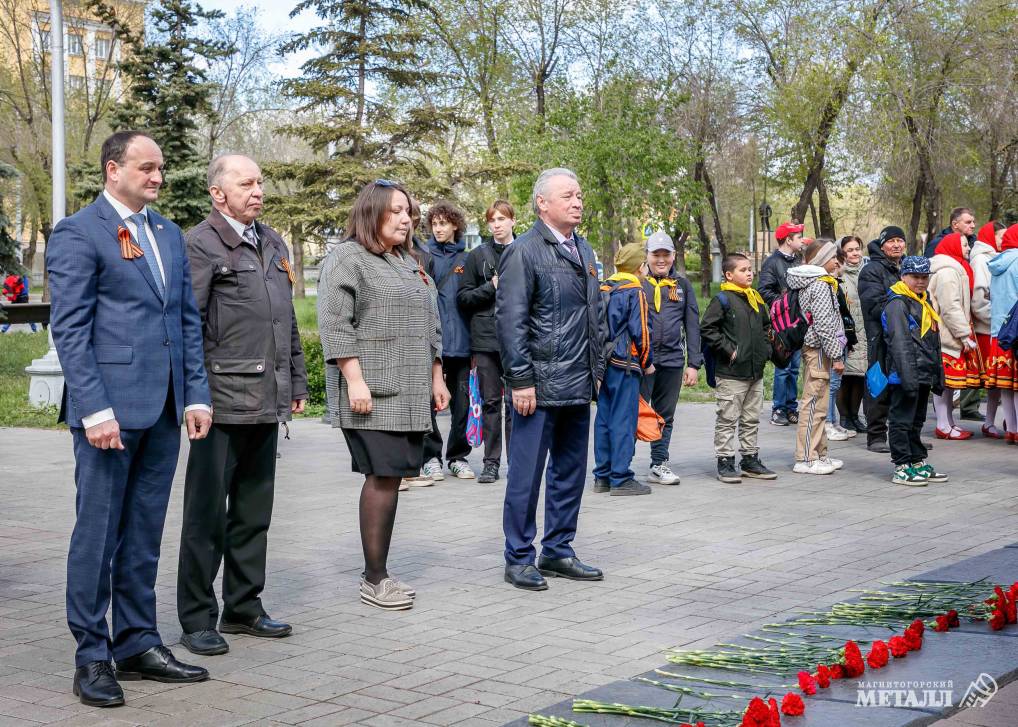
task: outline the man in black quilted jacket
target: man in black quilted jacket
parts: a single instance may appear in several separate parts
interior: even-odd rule
[[[495,318],[506,382],[512,391],[513,418],[503,519],[505,538],[506,582],[527,590],[546,590],[545,575],[578,580],[602,580],[601,570],[581,563],[572,548],[586,473],[591,405],[604,369],[600,323],[601,300],[593,250],[575,231],[582,217],[582,191],[574,173],[566,168],[544,170],[535,181],[532,200],[539,220],[504,251],[499,263]],[[544,529],[541,558],[535,563],[536,508],[547,458]]]

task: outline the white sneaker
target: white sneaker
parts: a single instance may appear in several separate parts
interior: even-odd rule
[[[465,461],[456,461],[449,464],[449,470],[454,476],[460,479],[475,479],[476,475]]]
[[[396,581],[391,578],[385,578],[375,586],[362,577],[360,587],[360,598],[362,603],[386,610],[406,610],[413,607],[414,599],[398,586]]]
[[[680,484],[680,478],[674,473],[670,469],[667,464],[653,465],[649,470],[648,481],[664,485],[676,485]]]
[[[440,461],[435,457],[424,464],[422,470],[422,476],[426,478],[431,479],[433,483],[439,481],[443,481],[445,478]]]
[[[836,425],[829,422],[825,423],[825,428],[827,439],[831,441],[844,441],[850,438],[850,436],[847,431],[843,430],[839,431],[840,428]]]
[[[831,465],[829,465],[818,459],[811,461],[800,461],[796,462],[793,468],[793,472],[801,474],[820,475],[828,475],[834,472],[835,468]]]
[[[398,487],[398,491],[402,492],[409,490],[410,486],[407,478],[403,478]]]
[[[850,438],[856,437],[858,433],[856,430],[848,429],[836,423],[834,426],[840,432],[846,434]]]
[[[826,465],[834,468],[834,470],[839,470],[843,468],[844,464],[843,460],[832,458],[828,456],[826,457],[822,457],[819,461]]]

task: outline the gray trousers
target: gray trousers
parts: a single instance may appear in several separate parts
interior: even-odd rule
[[[758,438],[759,418],[763,403],[763,380],[748,381],[724,378],[718,378],[715,392],[717,410],[714,443],[716,457],[732,457],[736,454],[735,441],[738,435],[739,450],[743,456],[757,454],[759,450],[757,442]]]

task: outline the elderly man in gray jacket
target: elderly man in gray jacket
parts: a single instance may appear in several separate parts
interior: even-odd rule
[[[207,219],[185,234],[194,290],[203,325],[205,358],[213,404],[213,423],[209,436],[191,449],[187,467],[178,573],[178,615],[184,634],[180,642],[193,653],[207,655],[227,653],[229,647],[220,632],[275,638],[289,635],[291,627],[268,617],[259,598],[265,583],[267,533],[271,519],[279,423],[302,411],[308,394],[304,359],[291,297],[295,276],[284,241],[276,231],[257,221],[263,205],[262,176],[258,164],[243,155],[227,155],[213,159],[207,175],[213,208]],[[217,632],[219,610],[213,583],[223,561],[223,613]]]

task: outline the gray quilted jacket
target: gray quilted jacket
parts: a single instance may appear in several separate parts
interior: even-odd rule
[[[323,261],[318,288],[318,319],[324,357],[328,363],[356,356],[372,397],[372,411],[368,414],[354,414],[350,408],[347,382],[342,378],[329,410],[339,412],[338,421],[333,417],[333,427],[401,432],[431,432],[432,364],[442,356],[442,341],[434,281],[419,269],[415,261],[390,254],[375,255],[354,240],[335,246]]]
[[[789,289],[798,291],[800,309],[811,318],[811,323],[805,337],[804,345],[813,348],[819,348],[830,360],[837,360],[843,356],[847,342],[835,292],[829,283],[820,278],[829,274],[819,266],[805,264],[787,270],[787,278]]]

